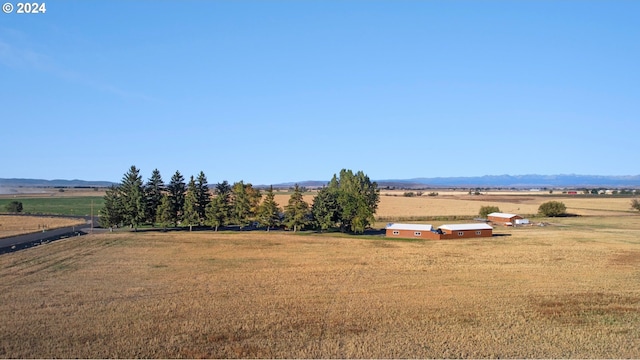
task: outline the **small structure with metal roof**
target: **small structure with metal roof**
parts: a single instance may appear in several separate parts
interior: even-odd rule
[[[489,225],[484,223],[458,224],[448,224],[440,226],[438,229],[433,229],[432,225],[424,224],[402,224],[388,224],[386,228],[386,237],[411,238],[419,238],[436,240],[445,239],[473,238],[478,237],[489,237],[493,236],[492,232],[493,228]]]
[[[428,224],[412,224],[392,223],[387,225],[386,230],[386,236],[390,237],[413,238],[430,238],[430,233],[432,233],[433,229],[432,225]]]
[[[523,217],[519,215],[515,214],[495,212],[487,215],[487,220],[493,223],[498,223],[508,225],[512,224],[516,222],[516,220],[523,219]]]
[[[440,226],[439,229],[442,233],[440,239],[472,238],[479,237],[489,237],[493,236],[492,229],[493,231],[493,227],[485,223],[472,223],[468,224],[448,224]]]

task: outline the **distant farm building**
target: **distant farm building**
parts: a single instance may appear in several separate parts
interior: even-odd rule
[[[487,220],[493,223],[507,224],[508,225],[519,223],[518,219],[519,220],[521,220],[524,218],[522,216],[515,214],[503,213],[495,212],[487,215]]]
[[[409,238],[418,238],[435,240],[446,239],[459,239],[466,238],[491,237],[493,228],[489,225],[482,223],[473,223],[471,224],[456,224],[442,225],[437,229],[433,229],[432,225],[422,224],[389,224],[386,228],[386,237]]]

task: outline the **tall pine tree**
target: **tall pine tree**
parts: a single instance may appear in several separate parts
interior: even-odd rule
[[[119,192],[119,188],[114,185],[112,185],[106,192],[104,196],[104,203],[103,207],[100,211],[100,222],[102,227],[108,227],[113,232],[113,227],[117,227],[122,223],[123,219],[122,213],[123,209],[122,203],[121,201],[122,199]]]
[[[266,225],[267,229],[267,233],[271,227],[275,227],[279,225],[281,220],[280,217],[281,210],[278,205],[275,201],[275,194],[273,191],[273,186],[270,186],[269,190],[266,193],[265,198],[259,208],[257,216],[257,220],[262,224]]]
[[[289,228],[293,228],[295,233],[298,229],[303,229],[308,223],[309,208],[308,204],[304,201],[302,193],[299,188],[298,184],[295,184],[293,193],[290,197],[288,204],[285,208],[285,223]]]
[[[128,171],[123,177],[119,192],[121,196],[123,210],[122,214],[124,223],[137,230],[137,226],[142,223],[145,217],[145,203],[142,178],[139,173],[139,171],[134,165]]]
[[[148,180],[144,187],[145,199],[145,221],[153,225],[155,222],[158,208],[162,199],[162,192],[164,189],[164,184],[162,178],[158,169],[154,169],[151,176]]]
[[[189,226],[189,230],[192,231],[193,225],[200,225],[200,218],[198,212],[198,191],[196,183],[192,175],[187,186],[187,192],[186,190],[184,209],[183,222]]]
[[[335,227],[340,219],[341,210],[338,201],[338,195],[337,178],[334,186],[330,184],[327,186],[320,189],[315,197],[314,197],[311,210],[314,223],[321,231],[325,231]]]
[[[199,223],[202,223],[206,217],[206,214],[205,214],[207,206],[211,200],[210,198],[210,194],[207,182],[207,179],[204,173],[201,170],[196,179],[196,206],[199,219]]]
[[[183,176],[181,175],[179,171],[176,171],[167,187],[169,203],[170,204],[171,220],[174,226],[181,222],[184,210],[186,187]]]
[[[247,193],[245,184],[242,181],[234,183],[232,190],[232,205],[231,216],[232,220],[235,224],[239,225],[241,229],[246,226],[251,222],[251,202],[249,196]]]

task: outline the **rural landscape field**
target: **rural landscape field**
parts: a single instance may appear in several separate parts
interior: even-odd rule
[[[389,240],[382,235],[359,236],[330,233],[275,231],[220,232],[206,231],[154,231],[101,233],[63,240],[0,256],[0,317],[0,357],[23,358],[520,358],[639,358],[640,350],[640,215],[631,211],[628,197],[553,197],[566,203],[572,217],[531,219],[546,226],[496,227],[492,238],[455,241]],[[532,215],[549,196],[496,194],[477,196],[459,194],[434,197],[381,196],[376,227],[382,228],[389,219],[412,219],[437,225],[447,221],[438,217],[474,218],[482,205],[498,205],[502,211]],[[281,205],[286,195],[276,197]]]

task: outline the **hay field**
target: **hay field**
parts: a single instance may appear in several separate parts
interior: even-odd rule
[[[597,197],[553,196],[534,196],[497,194],[472,196],[466,194],[453,196],[443,195],[432,197],[427,196],[415,197],[393,196],[381,196],[379,206],[376,215],[377,219],[399,219],[415,217],[464,216],[470,217],[477,216],[481,206],[498,206],[502,212],[528,215],[537,214],[539,205],[548,201],[561,201],[567,206],[567,212],[578,215],[601,216],[606,215],[617,216],[634,214],[630,207],[631,199],[607,196]]]
[[[45,230],[78,225],[87,223],[85,222],[87,221],[74,219],[55,217],[25,216],[5,215],[0,215],[0,238],[8,237],[23,234],[36,232]]]
[[[272,232],[215,233],[211,232],[127,233],[100,234],[63,240],[0,257],[0,357],[36,358],[201,358],[625,358],[640,358],[640,216],[625,219],[598,217],[557,219],[556,226],[495,229],[499,235],[489,239],[456,241],[393,241],[378,237],[342,237]]]

